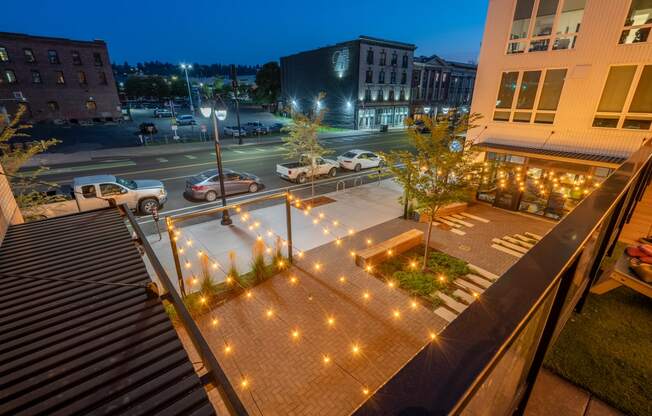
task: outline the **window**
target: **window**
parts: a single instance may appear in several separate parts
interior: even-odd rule
[[[65,84],[65,80],[63,71],[55,71],[55,75],[56,83],[60,85],[61,85]]]
[[[384,94],[382,89],[379,89],[377,92],[377,101],[383,101],[384,99]]]
[[[374,62],[374,53],[372,49],[368,49],[367,54],[367,60],[366,58],[367,64],[368,64],[372,65]]]
[[[385,74],[384,70],[382,70],[379,72],[378,83],[380,84],[384,84],[385,80]]]
[[[78,80],[79,84],[83,85],[87,84],[87,80],[86,75],[84,71],[79,71],[78,74]]]
[[[527,52],[548,51],[552,43],[552,50],[573,49],[579,32],[586,0],[518,0],[515,9],[509,43],[507,49],[507,54],[515,54]]]
[[[81,191],[84,198],[94,198],[97,196],[96,191],[96,189],[94,185],[85,185],[81,187]]]
[[[72,56],[72,61],[74,65],[82,65],[82,62],[81,57],[78,51],[73,51],[71,52]]]
[[[371,89],[366,89],[365,92],[365,101],[371,101],[372,93],[371,94]]]
[[[122,194],[124,189],[120,186],[116,184],[110,183],[103,183],[105,184],[100,184],[100,192],[103,197],[114,196]]]
[[[391,84],[395,84],[396,82],[396,71],[392,71],[390,75],[390,82]]]
[[[60,63],[57,51],[55,50],[48,50],[48,61],[52,64],[58,64]]]
[[[28,63],[35,63],[36,61],[36,59],[32,49],[26,48],[22,51],[24,51],[25,61]]]
[[[649,130],[652,125],[652,84],[652,65],[639,66],[629,65],[611,67],[604,87],[593,123],[593,127]]]
[[[97,106],[95,101],[93,100],[87,100],[85,104],[86,109],[90,111],[95,111],[97,110]]]
[[[0,62],[8,62],[9,60],[9,56],[6,48],[4,47],[0,47]]]
[[[402,58],[402,66],[403,68],[407,68],[408,66],[408,58],[407,54],[404,54]]]
[[[407,72],[405,71],[403,71],[401,77],[401,84],[406,84],[407,78]]]
[[[369,68],[366,72],[365,77],[365,82],[368,83],[372,83],[373,81],[373,71],[370,69]]]
[[[379,65],[383,66],[386,65],[386,53],[383,49],[380,54],[380,58]]]
[[[108,85],[108,81],[107,78],[106,73],[102,72],[99,73],[100,84],[103,85]]]
[[[388,100],[390,101],[394,101],[395,99],[395,94],[393,89],[392,88],[389,92]]]
[[[550,69],[545,71],[545,76],[543,70],[516,72],[506,72],[502,74],[493,120],[498,121],[508,121],[526,123],[553,124],[566,74],[566,69]]]
[[[393,52],[392,54],[391,65],[396,66],[397,64],[398,55],[397,52]]]
[[[103,66],[103,61],[100,53],[93,53],[93,57],[95,66]]]
[[[32,83],[37,84],[41,84],[42,82],[42,80],[40,72],[37,70],[33,70],[32,69],[31,74]]]
[[[15,84],[17,83],[17,79],[14,71],[10,69],[8,69],[4,71],[4,76],[2,80],[8,84]]]
[[[405,91],[403,88],[401,88],[399,96],[399,100],[401,101],[405,101],[406,100]]]
[[[631,4],[625,23],[625,27],[621,34],[619,44],[627,44],[647,42],[649,38],[650,31],[652,28],[652,0],[632,0]]]
[[[47,104],[48,108],[50,112],[55,112],[59,111],[59,106],[57,101],[49,101]]]

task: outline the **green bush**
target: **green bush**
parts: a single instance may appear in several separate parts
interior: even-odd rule
[[[432,272],[436,274],[442,274],[450,281],[470,273],[471,271],[466,262],[441,252],[433,252],[429,253],[427,264],[427,268]]]
[[[427,296],[434,291],[438,289],[438,285],[436,280],[432,274],[423,273],[419,271],[398,271],[393,274],[394,279],[398,281],[400,287],[414,294],[422,296]]]

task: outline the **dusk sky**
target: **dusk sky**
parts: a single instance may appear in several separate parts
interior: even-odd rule
[[[84,39],[102,39],[108,42],[110,55],[114,62],[156,60],[172,62],[227,63],[256,64],[278,59],[282,56],[366,35],[417,44],[416,56],[436,54],[448,59],[462,61],[477,60],[488,0],[428,0],[421,2],[386,0],[273,1],[259,0],[225,2],[204,0],[185,1],[117,0],[109,2],[70,0],[56,1],[40,0],[34,3],[15,1],[3,3],[1,31]]]

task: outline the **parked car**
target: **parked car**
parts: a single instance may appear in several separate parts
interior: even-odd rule
[[[244,126],[245,130],[250,134],[267,134],[268,132],[268,128],[263,123],[259,122],[248,122],[244,124]]]
[[[202,172],[195,176],[189,178],[186,182],[185,194],[194,199],[205,200],[211,202],[216,200],[221,194],[220,190],[219,175],[217,169],[213,169]],[[254,193],[261,189],[263,185],[257,176],[247,173],[236,172],[225,168],[224,173],[224,186],[226,195],[248,192]]]
[[[223,131],[225,135],[234,137],[245,136],[247,133],[246,129],[242,128],[242,126],[239,130],[237,126],[226,126]]]
[[[313,157],[303,154],[298,162],[294,162],[279,164],[277,164],[277,175],[285,179],[302,184],[306,182],[313,174],[317,177],[326,175],[332,177],[336,176],[339,165],[338,161],[323,158],[321,157]]]
[[[275,132],[280,132],[285,125],[282,123],[274,123],[268,126],[267,125],[268,130],[270,133]]]
[[[383,159],[378,155],[372,152],[358,149],[353,149],[337,157],[340,166],[345,169],[352,170],[357,172],[363,169],[379,167],[384,165]]]
[[[193,115],[180,115],[176,117],[176,121],[177,125],[181,126],[186,125],[196,125],[197,123]]]
[[[173,116],[172,112],[168,109],[155,109],[153,114],[155,118],[169,118],[173,117]]]

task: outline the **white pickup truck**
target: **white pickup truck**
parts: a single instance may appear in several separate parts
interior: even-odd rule
[[[162,182],[157,180],[131,180],[109,175],[97,175],[77,178],[73,180],[71,195],[62,196],[63,200],[39,206],[22,212],[26,217],[41,218],[48,218],[106,207],[110,206],[110,200],[114,200],[117,205],[125,204],[131,209],[142,215],[151,214],[154,209],[161,210],[167,199],[167,193]]]
[[[279,176],[287,180],[302,184],[305,183],[314,173],[314,177],[325,176],[335,177],[339,166],[339,162],[321,157],[312,157],[308,155],[302,155],[299,161],[280,164],[277,164],[276,171]]]

